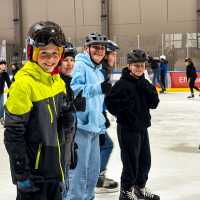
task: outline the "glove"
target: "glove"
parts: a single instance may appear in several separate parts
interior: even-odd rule
[[[103,82],[101,84],[102,93],[106,95],[108,95],[110,93],[112,86],[112,85],[109,81],[109,79],[108,79]]]
[[[40,190],[38,187],[36,187],[30,179],[27,179],[23,181],[17,181],[17,186],[18,190],[24,193],[37,192]]]
[[[99,137],[99,142],[100,146],[103,146],[105,143],[105,134],[100,134]]]
[[[105,125],[106,129],[110,127],[110,122],[107,116],[106,111],[103,111],[103,114],[105,118]]]
[[[78,147],[77,143],[74,143],[71,154],[71,160],[70,169],[72,169],[72,170],[76,168],[78,160],[78,152],[77,154]]]
[[[85,111],[86,107],[86,98],[84,97],[82,97],[82,91],[83,93],[82,89],[78,94],[74,100],[74,102],[73,102],[76,109],[76,111],[83,112]]]

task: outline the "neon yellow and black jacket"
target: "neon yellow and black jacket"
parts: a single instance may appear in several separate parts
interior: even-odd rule
[[[62,112],[62,107],[66,94],[65,84],[58,74],[53,76],[45,72],[35,63],[31,62],[27,62],[23,68],[19,70],[15,77],[15,81],[11,86],[9,90],[9,96],[5,105],[5,129],[4,142],[10,158],[11,170],[13,182],[36,176],[48,181],[64,181],[63,166],[63,146],[65,142],[65,137],[63,127],[65,122]]]

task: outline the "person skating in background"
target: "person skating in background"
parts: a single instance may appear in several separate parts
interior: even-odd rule
[[[167,91],[166,90],[167,77],[168,67],[168,60],[167,62],[166,57],[165,55],[161,55],[160,58],[160,79],[163,86],[163,92]]]
[[[12,82],[15,80],[14,77],[18,70],[20,69],[18,63],[13,63],[12,65],[11,63],[12,77]]]
[[[74,69],[72,74],[71,87],[75,95],[76,95],[82,91],[82,96],[86,98],[86,108],[85,112],[77,112],[77,129],[75,139],[75,141],[78,145],[78,161],[77,166],[74,170],[70,170],[69,177],[69,189],[66,200],[93,200],[95,197],[95,189],[99,175],[100,171],[100,157],[99,134],[105,133],[105,119],[102,112],[103,112],[104,94],[108,94],[112,86],[107,80],[105,81],[102,71],[102,62],[105,55],[106,49],[107,39],[104,35],[97,33],[91,33],[86,36],[85,41],[85,51],[76,55]]]
[[[151,157],[148,132],[147,128],[151,126],[151,119],[149,110],[157,108],[159,101],[158,94],[155,87],[144,77],[145,64],[147,57],[144,51],[139,49],[135,49],[127,54],[127,59],[128,67],[123,69],[121,78],[112,88],[111,93],[104,99],[108,110],[111,114],[115,115],[117,119],[117,129],[118,139],[121,151],[121,158],[123,166],[121,177],[121,187],[119,200],[136,200],[140,199],[151,200],[160,200],[159,196],[151,193],[150,191],[146,189],[146,183],[148,179],[148,176],[151,165]]]
[[[186,98],[194,98],[194,89],[196,89],[199,93],[200,91],[200,89],[195,85],[195,81],[197,77],[196,69],[193,62],[191,58],[185,58],[185,59],[186,71],[187,82],[188,82],[191,94],[192,95],[190,95]]]
[[[65,119],[69,124],[73,124],[74,125],[67,130],[66,138],[65,151],[66,155],[66,162],[65,173],[67,178],[68,174],[68,170],[71,169],[75,169],[77,162],[78,158],[77,151],[78,146],[77,145],[74,141],[77,126],[76,128],[77,121],[75,112],[78,112],[85,111],[86,101],[85,103],[85,98],[81,96],[81,93],[75,98],[72,90],[70,86],[71,81],[72,77],[71,76],[74,65],[75,59],[77,52],[76,50],[71,43],[67,42],[65,46],[65,49],[63,61],[62,61],[60,70],[61,70],[60,76],[64,81],[66,86],[67,94],[67,104],[65,107],[67,112],[69,112]],[[66,178],[66,187],[63,196],[65,198],[67,194],[68,184],[68,179]]]
[[[106,170],[109,159],[112,152],[113,146],[113,142],[109,135],[107,131],[106,130],[105,134],[101,134],[99,140],[100,138],[100,174],[96,187],[96,193],[114,192],[118,191],[118,183],[115,181],[106,177]],[[118,45],[114,42],[110,40],[108,40],[107,48],[106,51],[106,55],[102,64],[102,71],[104,75],[105,80],[110,80],[113,69],[116,62],[117,56],[117,50],[119,50],[119,49]],[[110,122],[107,116],[106,108],[104,105],[103,113],[105,117],[106,121],[105,125],[107,129],[110,125]]]
[[[155,57],[153,57],[149,56],[148,63],[149,61],[153,74],[152,84],[156,87],[157,82],[159,84],[161,89],[160,92],[160,93],[164,93],[164,87],[160,79],[160,73],[161,75],[160,68],[160,62],[159,58]]]
[[[69,125],[65,119],[67,114],[64,108],[66,101],[66,90],[64,81],[60,77],[57,70],[64,52],[65,38],[63,31],[58,24],[50,21],[41,21],[33,25],[29,30],[27,37],[27,50],[28,60],[15,76],[15,80],[12,84],[9,90],[9,95],[5,107],[5,124],[4,141],[10,160],[11,171],[13,182],[17,188],[17,200],[63,200],[62,191],[65,179],[64,174],[64,166],[65,168],[63,147],[65,144],[66,130],[73,125]]]
[[[4,122],[4,93],[5,83],[6,83],[8,88],[10,87],[11,83],[11,81],[8,73],[7,72],[7,62],[4,60],[0,60],[0,122],[3,126]]]

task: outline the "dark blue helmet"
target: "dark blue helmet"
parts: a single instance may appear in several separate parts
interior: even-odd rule
[[[109,40],[106,42],[108,42],[107,45],[107,50],[105,51],[110,52],[114,51],[119,50],[119,48],[118,44],[113,41]]]
[[[64,58],[68,56],[75,58],[75,57],[77,53],[76,47],[75,49],[72,44],[73,43],[67,42],[66,43],[64,51]]]

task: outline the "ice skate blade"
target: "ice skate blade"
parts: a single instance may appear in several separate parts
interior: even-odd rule
[[[95,193],[98,194],[111,193],[115,193],[119,191],[119,188],[108,189],[106,188],[100,187],[95,189]]]

